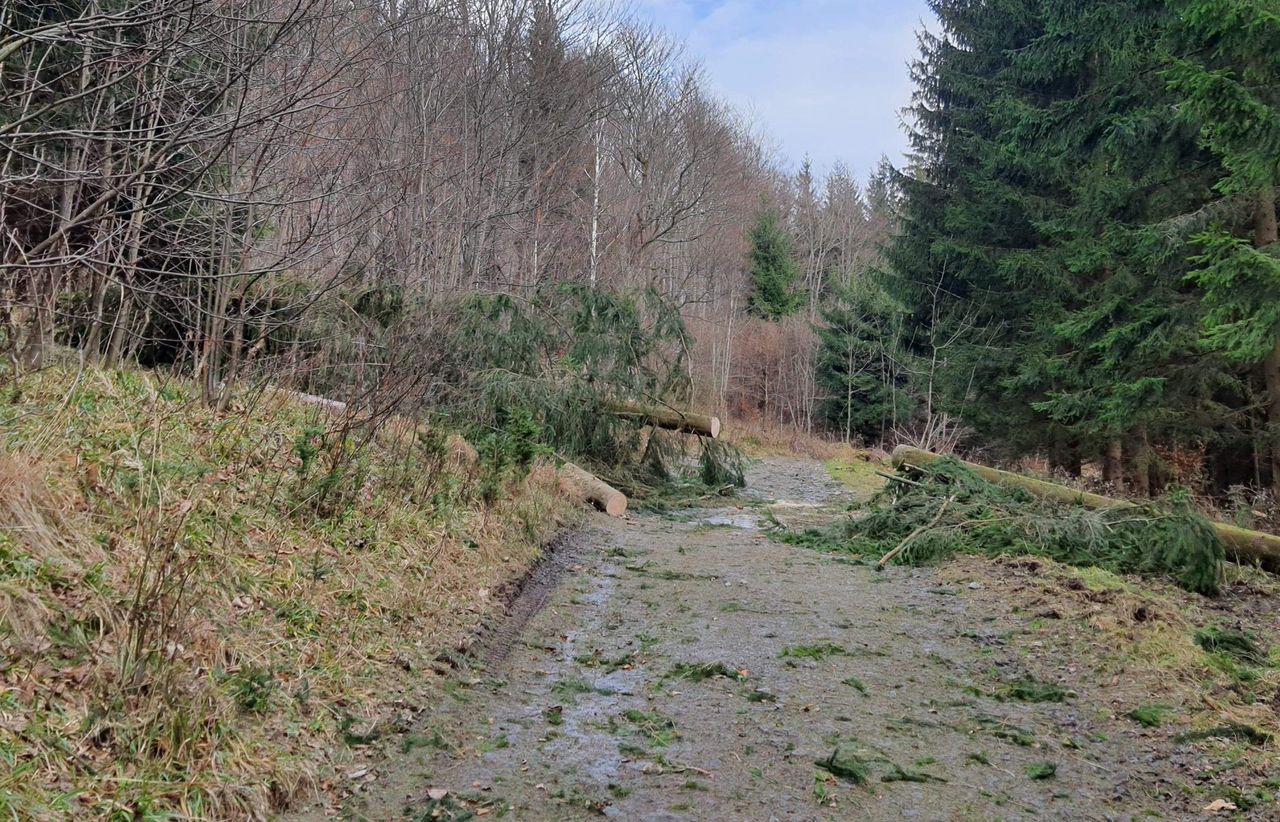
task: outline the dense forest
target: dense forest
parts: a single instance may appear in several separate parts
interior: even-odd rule
[[[1273,4],[1249,0],[1189,0],[1182,2],[1055,3],[934,3],[942,30],[921,36],[921,56],[912,66],[918,87],[912,108],[914,163],[894,177],[901,193],[900,230],[888,246],[877,282],[906,309],[899,349],[933,363],[925,396],[1006,453],[1045,452],[1056,466],[1078,475],[1082,462],[1101,462],[1109,480],[1142,495],[1174,482],[1220,490],[1232,484],[1280,487],[1280,265],[1274,188],[1280,155],[1277,90],[1280,19]]]
[[[446,402],[453,375],[486,365],[441,347],[469,295],[506,295],[531,306],[565,283],[610,295],[646,291],[679,314],[684,396],[737,416],[865,441],[904,440],[946,450],[961,441],[1005,457],[1039,453],[1073,475],[1087,462],[1142,495],[1176,482],[1212,491],[1280,486],[1280,326],[1275,217],[1277,20],[1268,3],[1234,0],[1092,4],[936,2],[937,31],[921,33],[914,100],[906,113],[914,149],[905,168],[876,168],[862,185],[848,168],[788,173],[739,115],[710,96],[699,70],[666,35],[580,2],[401,3],[364,5],[152,2],[14,3],[5,8],[2,342],[9,369],[38,367],[54,342],[72,344],[93,361],[173,365],[197,375],[210,403],[224,403],[237,379],[267,376],[312,392],[431,410]]]

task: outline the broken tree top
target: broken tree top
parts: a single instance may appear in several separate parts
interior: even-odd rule
[[[1087,492],[1010,472],[963,461],[961,463],[989,482],[1009,488],[1018,488],[1042,499],[1094,509],[1134,507],[1134,503]],[[1238,560],[1256,562],[1271,571],[1280,571],[1280,536],[1250,530],[1219,522],[1210,522],[1228,551],[1228,555]],[[894,467],[912,466],[922,468],[943,458],[941,455],[900,444],[891,455]]]

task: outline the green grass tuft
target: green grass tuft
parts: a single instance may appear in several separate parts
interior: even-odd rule
[[[1049,762],[1029,763],[1024,770],[1027,776],[1034,780],[1044,780],[1052,778],[1057,774],[1057,767],[1055,763]]]
[[[816,661],[820,661],[832,656],[849,655],[845,649],[831,642],[806,645],[790,646],[779,652],[779,658],[812,659]]]
[[[856,677],[850,677],[842,680],[842,684],[852,687],[864,695],[867,695],[867,689],[864,683]]]
[[[650,743],[658,747],[665,747],[680,736],[675,729],[675,724],[673,720],[656,711],[646,712],[635,709],[628,709],[623,713],[623,717],[634,726],[648,739]]]
[[[1126,716],[1130,719],[1148,728],[1155,728],[1160,726],[1164,717],[1172,708],[1166,704],[1153,703],[1142,705],[1128,712]]]
[[[616,692],[608,688],[594,686],[582,679],[559,680],[550,691],[559,698],[566,699],[579,695],[591,693],[606,696],[614,695]]]
[[[719,662],[713,663],[678,663],[667,672],[664,679],[680,679],[695,682],[699,682],[718,677],[726,678],[737,681],[744,678],[739,671]]]
[[[1047,702],[1064,702],[1069,695],[1069,691],[1057,684],[1040,682],[1028,676],[1020,679],[1004,687],[1000,692],[1000,696],[1026,702],[1040,703]]]
[[[1230,723],[1203,730],[1184,733],[1175,737],[1175,742],[1182,743],[1200,741],[1213,738],[1242,740],[1254,745],[1261,746],[1269,744],[1274,738],[1272,734],[1250,725],[1239,723]]]
[[[897,782],[928,783],[944,783],[948,780],[920,771],[911,771],[903,768],[895,763],[890,763],[890,772],[881,777],[881,781],[886,783]]]

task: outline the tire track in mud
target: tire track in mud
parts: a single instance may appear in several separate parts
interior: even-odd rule
[[[342,813],[350,819],[451,819],[471,813],[532,820],[612,818],[643,820],[995,819],[1033,814],[1050,819],[1130,819],[1160,808],[1157,788],[1173,779],[1150,763],[1149,752],[1106,717],[1106,706],[1071,697],[1041,703],[1010,699],[1003,690],[1034,667],[1007,640],[1019,627],[970,603],[965,585],[944,584],[928,569],[890,568],[882,574],[844,558],[771,542],[758,530],[767,502],[783,500],[780,510],[812,520],[833,516],[848,500],[814,460],[778,459],[754,467],[751,501],[739,507],[609,520],[601,517],[551,551],[514,593],[506,616],[481,639],[436,706]]]
[[[505,662],[531,622],[547,604],[566,575],[575,568],[580,569],[579,561],[589,544],[580,530],[559,535],[548,545],[539,559],[525,575],[498,595],[504,603],[503,612],[485,626],[467,652],[467,657],[480,668],[493,669],[499,667]]]

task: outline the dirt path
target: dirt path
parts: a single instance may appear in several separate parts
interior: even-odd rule
[[[818,463],[806,460],[769,460],[752,471],[750,506],[672,516],[641,514],[620,522],[597,518],[554,560],[568,569],[558,586],[533,585],[524,602],[518,641],[511,630],[499,633],[474,668],[462,672],[421,726],[344,811],[351,818],[466,818],[467,812],[526,820],[613,818],[632,820],[996,819],[1001,818],[1130,819],[1159,808],[1162,775],[1141,738],[1082,693],[1057,702],[1027,702],[1008,696],[1033,661],[1005,641],[1020,624],[981,605],[980,589],[942,582],[931,570],[894,568],[880,574],[864,565],[771,541],[756,528],[769,509],[784,519],[830,517],[846,500]]]

